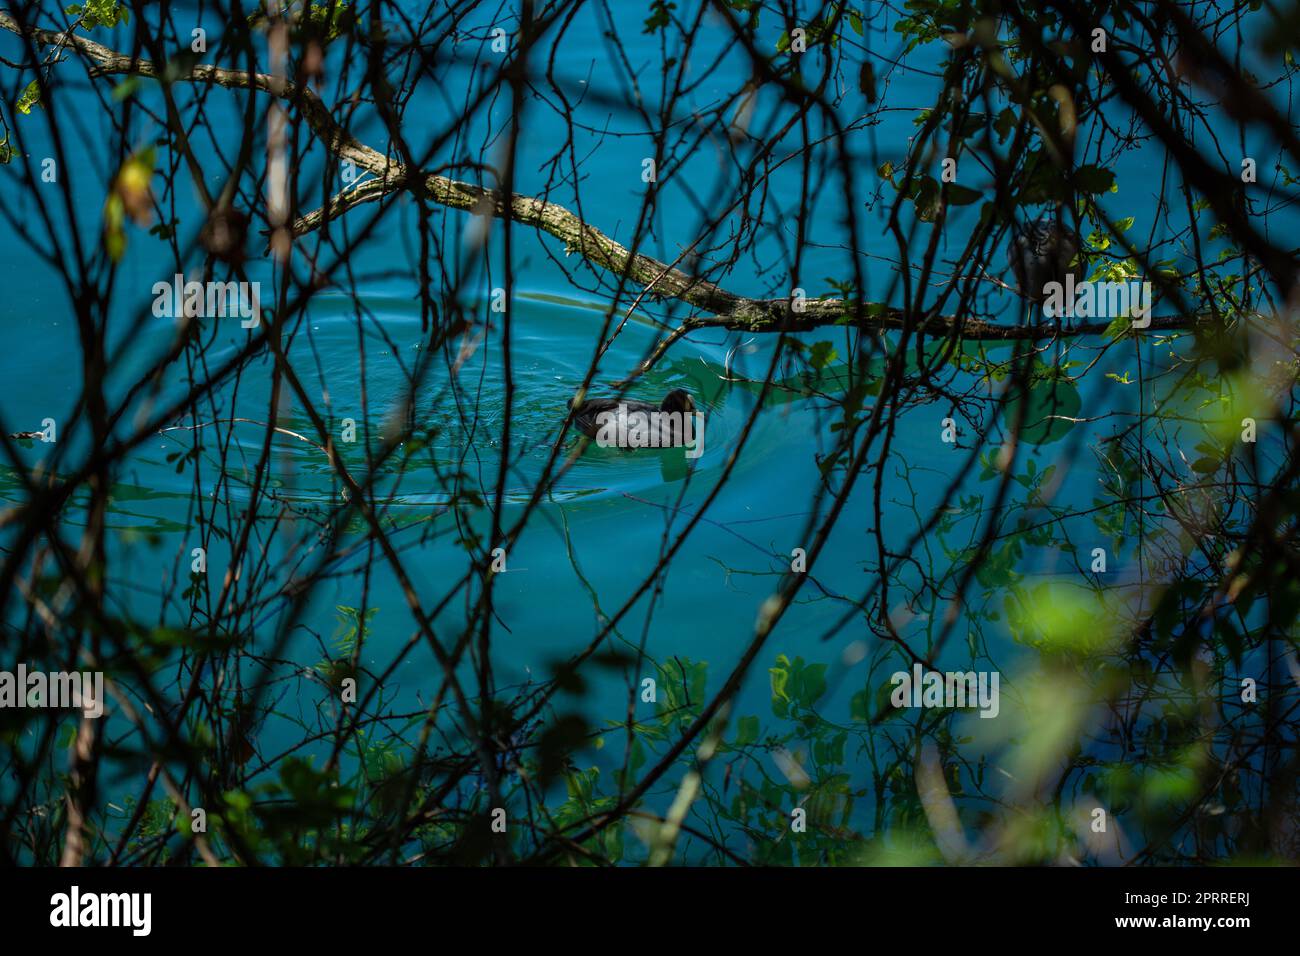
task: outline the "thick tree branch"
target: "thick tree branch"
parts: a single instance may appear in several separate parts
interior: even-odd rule
[[[1009,326],[971,317],[910,315],[903,310],[870,302],[858,308],[840,299],[807,300],[801,312],[793,312],[789,298],[759,299],[742,296],[644,254],[635,254],[561,205],[515,193],[507,200],[502,192],[435,174],[422,175],[424,196],[443,207],[503,218],[538,229],[563,242],[567,253],[579,253],[589,262],[648,287],[653,282],[653,296],[677,299],[700,311],[684,320],[640,368],[636,375],[653,365],[668,347],[686,333],[697,329],[718,328],[748,333],[803,332],[843,324],[880,331],[911,326],[929,337],[948,337],[957,326],[962,337],[975,340],[1045,340],[1057,335],[1089,335],[1104,332],[1109,322],[1083,324],[1065,332],[1048,324]],[[291,226],[296,237],[355,207],[410,187],[406,168],[360,142],[337,123],[318,95],[310,88],[263,74],[199,64],[174,79],[261,91],[293,102],[327,151],[379,177],[335,196],[323,207],[297,219]],[[162,73],[151,61],[132,58],[79,35],[39,29],[22,30],[12,17],[0,11],[0,27],[44,44],[71,46],[92,62],[91,76],[130,75],[160,78]],[[1150,331],[1188,329],[1199,316],[1174,316],[1152,319]]]

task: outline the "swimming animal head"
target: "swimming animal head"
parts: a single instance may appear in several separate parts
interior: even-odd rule
[[[661,410],[668,412],[677,412],[685,414],[695,413],[696,408],[693,398],[688,392],[682,389],[674,389],[666,394],[661,405]]]

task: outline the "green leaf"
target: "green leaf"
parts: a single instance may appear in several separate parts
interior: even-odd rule
[[[824,663],[818,663],[807,666],[802,672],[799,693],[799,703],[806,709],[810,709],[825,694],[827,687],[825,676],[828,665]]]
[[[1131,323],[1130,318],[1125,316],[1116,316],[1108,325],[1103,333],[1103,337],[1109,341],[1113,341],[1122,337],[1129,330]]]
[[[40,97],[40,92],[38,80],[33,80],[28,85],[20,96],[15,105],[16,110],[23,115],[29,115],[33,106],[39,105]]]
[[[670,11],[676,8],[676,4],[662,0],[655,0],[650,5],[651,15],[644,22],[643,33],[653,33],[669,25],[670,21]]]
[[[821,370],[834,361],[839,356],[833,344],[828,341],[821,341],[812,345],[810,353],[810,362],[814,369]]]
[[[88,30],[100,27],[112,28],[119,23],[128,24],[130,20],[130,11],[126,5],[115,0],[90,0],[85,4],[76,4],[66,7],[64,11],[69,16],[80,19],[82,26]]]
[[[1077,169],[1074,175],[1074,181],[1079,188],[1090,193],[1102,193],[1115,190],[1115,177],[1113,172],[1093,165],[1086,165]]]
[[[769,668],[772,695],[774,700],[778,699],[790,702],[786,689],[789,681],[790,673],[788,669],[788,660],[781,654],[778,658],[778,665],[787,665]]]
[[[759,731],[759,721],[757,716],[748,716],[739,718],[735,746],[742,747],[753,743],[758,739]]]

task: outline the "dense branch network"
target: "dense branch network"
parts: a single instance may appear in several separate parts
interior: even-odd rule
[[[1081,323],[1066,331],[1050,323],[1007,325],[968,316],[910,314],[904,310],[876,303],[853,302],[835,298],[811,298],[794,303],[790,298],[761,299],[743,296],[642,253],[635,254],[562,205],[513,192],[508,200],[503,192],[432,173],[415,173],[356,139],[335,121],[328,107],[311,87],[267,75],[197,63],[173,79],[265,92],[295,103],[322,145],[341,161],[349,161],[376,177],[338,193],[323,206],[293,221],[293,235],[302,236],[352,209],[411,188],[417,179],[422,196],[439,205],[485,217],[508,218],[521,225],[533,227],[563,242],[566,254],[577,253],[590,263],[637,282],[655,297],[677,299],[699,312],[684,319],[641,366],[641,372],[654,363],[672,343],[693,330],[717,328],[747,333],[798,333],[828,326],[848,326],[877,331],[907,328],[934,339],[959,335],[971,340],[1038,341],[1064,335],[1094,335],[1107,331],[1110,322]],[[73,46],[93,63],[92,75],[131,75],[162,79],[155,63],[122,54],[83,36],[35,28],[25,34],[46,46]],[[1197,320],[1194,316],[1164,316],[1152,318],[1147,328],[1158,332],[1189,328]],[[0,27],[21,35],[24,31],[12,17],[0,11]]]
[[[830,409],[813,409],[819,429],[826,424],[824,414],[831,414],[831,438],[816,457],[822,480],[810,482],[806,513],[789,517],[803,526],[790,531],[807,551],[807,569],[789,573],[781,544],[764,544],[747,528],[734,526],[715,508],[713,517],[706,516],[743,454],[748,457],[762,453],[746,447],[756,422],[772,406],[766,401],[776,388],[790,389],[788,382],[776,383],[784,348],[772,349],[765,376],[741,379],[730,375],[730,352],[721,377],[725,388],[737,392],[742,383],[755,396],[733,447],[723,453],[724,461],[706,495],[693,476],[683,481],[677,501],[660,506],[668,523],[653,564],[628,575],[636,586],[611,605],[588,584],[570,541],[568,558],[592,597],[596,626],[587,643],[564,663],[570,672],[622,640],[631,648],[635,643],[626,639],[638,607],[648,597],[661,595],[669,568],[696,527],[707,523],[724,529],[754,547],[760,565],[755,578],[770,577],[777,582],[769,597],[762,601],[756,623],[741,625],[751,631],[725,680],[713,695],[663,709],[669,717],[681,709],[681,719],[663,737],[646,770],[632,774],[626,753],[622,764],[624,780],[598,809],[585,808],[562,824],[540,821],[550,815],[541,787],[521,770],[517,775],[537,817],[529,816],[536,861],[570,855],[591,857],[596,836],[611,833],[628,816],[659,820],[644,801],[673,785],[671,772],[688,768],[651,858],[668,861],[672,854],[672,841],[683,832],[702,838],[713,850],[736,859],[714,836],[699,837],[704,829],[691,827],[684,819],[693,801],[712,801],[708,787],[688,791],[688,786],[698,786],[709,758],[687,752],[693,743],[700,742],[699,754],[723,753],[717,746],[742,684],[752,670],[761,670],[760,655],[768,652],[767,642],[802,588],[813,600],[832,600],[842,609],[842,618],[827,627],[823,640],[852,626],[876,645],[872,647],[873,659],[906,658],[907,666],[933,666],[960,621],[972,623],[971,660],[975,660],[979,615],[994,607],[1001,614],[1023,590],[1007,584],[1012,568],[1023,570],[1028,561],[1018,561],[1024,547],[1055,545],[1063,555],[1068,544],[1067,578],[1096,589],[1098,597],[1115,588],[1125,597],[1104,629],[1124,634],[1118,655],[1138,657],[1150,650],[1157,627],[1151,622],[1165,582],[1155,578],[1140,580],[1135,591],[1090,574],[1085,563],[1070,569],[1092,542],[1076,539],[1067,519],[1084,525],[1083,534],[1094,539],[1099,532],[1087,525],[1103,511],[1107,526],[1101,530],[1117,540],[1138,527],[1138,561],[1146,568],[1150,554],[1167,552],[1185,583],[1205,581],[1205,590],[1191,592],[1181,611],[1190,621],[1217,611],[1221,593],[1239,593],[1246,563],[1224,579],[1220,571],[1234,545],[1241,553],[1269,555],[1281,552],[1294,579],[1294,556],[1272,537],[1285,522],[1281,491],[1294,483],[1297,464],[1293,455],[1271,492],[1253,506],[1246,490],[1258,490],[1266,479],[1259,477],[1256,456],[1237,460],[1231,450],[1204,452],[1208,456],[1191,467],[1203,480],[1190,480],[1179,437],[1168,437],[1177,423],[1173,417],[1158,417],[1162,429],[1169,429],[1156,443],[1143,444],[1143,429],[1150,427],[1145,407],[1151,379],[1138,381],[1140,407],[1133,411],[1123,407],[1123,402],[1100,413],[1076,415],[1050,401],[1033,414],[1057,422],[1118,423],[1116,432],[1098,443],[1104,461],[1099,471],[1102,501],[1087,505],[1071,499],[1074,491],[1063,491],[1062,476],[1075,464],[1082,443],[1099,434],[1098,428],[1077,428],[1072,438],[1058,447],[1055,461],[1047,469],[1020,473],[1026,459],[1045,460],[1026,437],[1031,421],[1026,402],[1007,404],[1029,392],[1029,380],[1038,357],[1038,349],[1012,348],[1014,355],[997,369],[1009,387],[989,390],[980,376],[989,369],[981,354],[978,368],[967,377],[968,365],[953,361],[948,368],[957,384],[935,373],[952,356],[948,348],[931,365],[923,347],[927,338],[956,346],[962,338],[1023,344],[1114,330],[1114,324],[1085,323],[1067,331],[1051,324],[999,325],[973,306],[976,284],[996,281],[977,265],[989,261],[989,246],[997,246],[994,222],[1005,223],[1022,201],[1025,206],[1041,203],[1020,191],[1029,177],[1016,165],[1032,147],[1032,135],[1050,142],[1054,135],[1050,118],[1038,116],[1027,101],[1016,138],[1007,148],[1008,161],[992,156],[993,180],[1002,209],[1011,211],[984,220],[959,260],[978,266],[970,271],[976,275],[937,276],[931,271],[945,223],[934,221],[928,240],[924,228],[905,235],[899,210],[915,197],[899,188],[885,234],[898,242],[898,262],[892,266],[903,288],[905,308],[852,300],[852,289],[862,282],[838,286],[840,298],[748,298],[679,266],[687,254],[670,263],[639,252],[634,239],[628,248],[566,206],[514,191],[510,172],[500,175],[501,188],[493,189],[429,171],[432,159],[413,160],[401,137],[403,94],[413,85],[409,69],[395,97],[391,86],[382,90],[373,72],[368,77],[393,147],[390,155],[360,142],[308,82],[296,82],[278,74],[274,54],[270,74],[190,63],[184,58],[171,62],[158,44],[145,43],[154,60],[127,55],[75,33],[76,25],[64,32],[27,27],[1,12],[0,27],[59,52],[53,58],[75,51],[87,61],[90,77],[148,77],[164,84],[183,82],[263,93],[287,103],[306,127],[301,142],[293,137],[300,156],[319,144],[336,163],[351,163],[370,177],[329,197],[332,185],[325,190],[325,205],[289,222],[267,216],[269,231],[283,239],[286,227],[293,235],[323,234],[329,242],[328,223],[370,203],[382,203],[404,194],[418,200],[422,219],[418,278],[422,311],[434,282],[430,268],[454,269],[456,254],[439,255],[449,247],[428,248],[439,241],[438,229],[427,228],[427,204],[454,210],[485,221],[474,224],[474,235],[487,235],[486,225],[493,219],[534,229],[555,239],[569,254],[615,278],[621,298],[625,282],[635,283],[641,290],[628,315],[645,299],[677,300],[692,312],[667,329],[636,373],[649,368],[689,332],[713,328],[750,333],[804,332],[823,327],[851,327],[869,333],[853,337],[846,368],[870,368],[865,352],[880,357],[879,400],[861,401],[864,389],[856,382],[843,397],[831,393],[829,387],[815,396]],[[467,440],[445,463],[428,453],[416,458],[414,414],[404,428],[386,426],[382,443],[364,441],[365,466],[351,460],[335,445],[335,404],[327,403],[323,411],[312,394],[307,374],[288,360],[288,349],[279,334],[293,325],[291,318],[316,291],[333,282],[332,270],[313,264],[303,297],[292,302],[283,291],[275,322],[260,330],[239,354],[215,369],[205,368],[205,347],[199,342],[189,371],[191,381],[201,367],[208,379],[174,408],[192,414],[190,422],[153,426],[128,442],[96,452],[90,463],[58,489],[58,498],[26,488],[31,502],[0,515],[0,528],[23,521],[24,539],[12,554],[36,550],[39,536],[47,535],[54,544],[54,556],[70,564],[52,517],[73,505],[72,490],[90,486],[97,509],[107,514],[110,483],[86,478],[109,473],[109,468],[138,447],[145,435],[166,434],[169,440],[192,437],[196,508],[205,535],[213,534],[223,521],[229,526],[220,529],[232,542],[231,568],[214,603],[207,594],[206,626],[198,615],[186,626],[210,631],[209,641],[190,654],[188,647],[181,674],[188,686],[175,709],[165,705],[160,694],[148,692],[142,698],[150,705],[131,716],[143,733],[143,713],[161,715],[166,745],[175,744],[189,762],[175,781],[164,771],[161,783],[178,806],[188,809],[194,792],[210,805],[220,805],[219,795],[237,782],[253,780],[285,761],[307,742],[324,741],[330,744],[327,771],[334,772],[391,720],[396,726],[391,732],[408,744],[417,736],[409,761],[396,776],[379,781],[367,797],[382,804],[379,813],[372,804],[359,805],[353,813],[372,827],[358,827],[365,862],[386,858],[393,860],[425,826],[448,824],[469,828],[479,825],[472,815],[480,793],[498,804],[503,782],[510,780],[514,765],[545,749],[545,736],[532,734],[554,714],[558,695],[566,687],[559,677],[503,690],[493,676],[492,623],[499,620],[491,583],[496,580],[495,570],[489,572],[490,547],[513,545],[541,500],[554,488],[553,475],[562,473],[582,452],[565,446],[563,430],[551,449],[541,477],[535,483],[513,526],[503,523],[502,503],[508,493],[520,497],[513,485],[521,431],[511,431],[511,416],[522,401],[512,400],[509,378],[512,364],[507,326],[502,337],[501,364],[507,377],[502,418],[482,417],[482,410],[471,400],[459,408],[463,382],[454,381],[465,351],[477,347],[468,332],[460,352],[447,355],[453,381],[429,403],[439,418],[473,417],[473,427],[492,431],[492,445],[500,456],[493,505],[483,503],[491,495],[463,476],[472,470],[466,463],[482,448]],[[945,857],[993,859],[1015,841],[1015,813],[1009,814],[1007,825],[986,827],[983,846],[968,845],[946,778],[966,757],[948,733],[950,714],[936,722],[920,721],[901,732],[901,719],[881,728],[878,724],[892,714],[880,709],[870,720],[851,720],[846,731],[869,753],[877,800],[902,807],[914,820],[924,816],[937,834]],[[351,572],[341,568],[349,559],[358,559],[359,597],[350,600],[355,616],[355,642],[346,654],[329,655],[327,668],[303,669],[300,662],[288,660],[287,637],[299,622],[307,597],[317,585]],[[300,701],[312,688],[331,684],[318,726],[295,748],[245,765],[256,721],[275,709],[268,703],[271,681],[298,681]],[[262,479],[270,473],[275,436],[287,436],[324,453],[335,482],[335,497],[322,496],[329,503],[310,516],[303,503],[280,495]],[[367,633],[365,609],[370,606],[371,575],[390,574],[416,627],[386,667],[372,666],[361,657]],[[969,426],[952,450],[961,449],[962,456],[940,462],[908,460],[895,438],[914,428],[917,419],[902,420],[901,412],[924,403],[948,402],[953,419],[963,419]],[[387,711],[382,689],[410,651],[426,640],[435,658],[441,682],[431,683],[429,700],[420,699],[421,710],[404,714]],[[463,534],[467,559],[463,571],[446,573],[444,596],[430,600],[407,569],[408,547],[422,551],[438,534]],[[242,364],[265,348],[272,349],[271,392],[265,415],[236,414],[233,401],[230,409],[219,409],[213,397],[215,385],[232,379],[237,385]],[[808,192],[824,186],[810,170],[814,145],[827,147],[846,183],[852,182],[853,164],[844,144],[847,131],[832,118],[833,133],[820,141],[805,132],[803,147],[790,155],[810,161],[803,172],[804,194],[797,228],[797,248],[787,265],[790,276],[806,274],[805,250],[817,245],[809,241],[802,215],[809,205]],[[868,515],[864,529],[866,548],[857,547],[854,560],[862,558],[863,588],[853,583],[841,595],[823,585],[831,572],[813,568],[833,531],[849,526],[859,516]],[[1118,731],[1125,743],[1141,740],[1144,706],[1149,712],[1165,700],[1152,681],[1099,685],[1098,697],[1111,705],[1107,712],[1125,713]],[[962,58],[972,56],[973,44],[945,53],[954,85],[941,101],[952,107],[953,129],[960,129],[969,116],[961,111],[988,91],[988,66],[965,71]],[[915,528],[909,526],[904,505],[904,521],[893,533],[886,532],[885,509],[900,505],[898,489],[910,488],[912,468],[944,473],[946,487],[938,487],[925,515],[914,502]],[[1045,791],[1049,776],[1059,781],[1057,807],[1063,817],[1067,791],[1079,780],[1072,755],[1062,753],[1061,766],[1047,769],[1041,782],[1028,775],[998,800],[1013,810]],[[797,218],[782,210],[772,217],[765,206],[759,216],[750,208],[753,195],[765,189],[764,176],[743,177],[742,198],[723,213],[744,220],[735,242],[738,260],[742,243],[758,237],[754,222],[780,218],[784,227]],[[421,489],[421,501],[431,486],[447,493],[448,504],[438,501],[432,516],[450,514],[453,520],[436,525],[434,520],[403,523],[397,489],[406,473]],[[1145,328],[1155,332],[1205,325],[1224,330],[1218,303],[1208,290],[1198,297],[1195,308],[1184,308],[1176,296],[1173,308],[1186,314],[1153,318]],[[751,61],[756,80],[771,83],[788,94],[787,106],[810,102],[787,75],[776,76],[766,54],[757,52],[730,11],[723,12]],[[226,457],[233,447],[229,425],[249,425],[263,430],[259,458],[242,469],[231,467]],[[145,841],[142,848],[124,852],[129,834],[139,831],[153,780],[148,782],[111,861],[146,858],[166,846],[166,835]],[[937,108],[909,146],[909,179],[925,176],[921,167],[944,133]],[[378,216],[362,228],[348,233],[348,248],[339,251],[355,306],[358,341],[369,317],[357,289],[361,279],[350,271],[349,254],[370,235]],[[367,673],[374,687],[352,706],[334,708],[333,679],[340,673]],[[433,338],[434,349],[420,343],[422,364],[407,376],[409,394],[399,399],[413,406],[421,375],[461,326],[449,322]],[[207,719],[215,727],[222,752],[215,759],[199,750],[180,747],[190,719]],[[68,843],[90,831],[88,810],[94,807],[92,783],[78,784],[67,800],[82,815],[68,823]],[[270,607],[284,602],[284,622],[268,648],[262,642],[227,643],[225,635],[241,635],[262,627]],[[1037,47],[1032,23],[1020,23],[1027,56],[1047,58],[1025,66],[1026,76],[1050,73],[1056,82],[1055,53]],[[196,179],[201,173],[188,143],[183,123],[168,90],[166,128],[175,137],[175,150],[186,160]],[[84,600],[96,610],[92,624],[100,633],[117,635],[103,608],[103,598],[83,584],[79,565],[72,565],[77,600]],[[42,611],[40,619],[51,635],[50,644],[65,604],[47,605],[16,569],[12,573],[24,598]],[[243,689],[216,676],[234,660],[252,663],[261,676],[254,692],[242,698]],[[512,113],[517,128],[519,97],[527,83],[521,68],[510,61],[489,86],[516,94]],[[200,481],[199,436],[205,445],[221,449],[216,489]],[[961,293],[929,309],[911,305],[916,288],[930,289],[942,284]],[[465,595],[467,623],[459,635],[442,629],[443,613],[458,596]],[[1112,742],[1104,737],[1111,727],[1083,731],[1080,753],[1090,762]],[[372,421],[378,395],[388,397],[387,387],[367,389],[367,361],[359,361],[362,401],[371,401],[360,420]],[[296,535],[296,529],[306,529],[287,549],[298,556],[284,565],[268,557],[270,540]],[[223,835],[218,853],[230,853],[238,860],[255,860],[257,854],[240,843],[241,831]],[[1250,743],[1252,713],[1246,709],[1231,712],[1222,725]],[[626,732],[629,752],[639,730],[655,718],[638,714],[631,703],[618,732]],[[1197,547],[1190,554],[1173,535],[1160,535],[1161,507]],[[229,477],[242,471],[253,476],[247,500],[231,503]],[[286,393],[301,405],[310,427],[277,424],[283,420]],[[850,239],[844,245],[856,270],[865,259],[850,215],[844,226]],[[245,139],[237,174],[230,176],[221,203],[231,202],[236,184],[248,166],[251,137]],[[612,323],[612,309],[605,319],[586,378],[580,388],[586,389],[594,373]],[[1131,765],[1124,762],[1158,762],[1160,749],[1129,749],[1118,760],[1122,770]],[[655,650],[647,648],[645,637],[658,602],[650,600],[635,666],[639,669]],[[490,506],[493,529],[482,537],[466,531]],[[259,96],[244,97],[245,130],[251,130],[261,102]],[[1223,767],[1250,770],[1250,749],[1224,758]],[[687,689],[690,682],[680,660],[660,677],[664,686],[679,677]],[[773,754],[774,748],[766,738],[729,752]],[[511,288],[515,261],[506,227],[505,288]],[[836,853],[843,842],[840,827],[826,827],[827,853]],[[161,766],[163,745],[146,734],[143,747]],[[1219,307],[1242,315],[1264,306],[1250,300]],[[764,144],[783,142],[798,120],[792,120],[778,135],[763,137]],[[1215,788],[1208,784],[1190,805],[1193,808],[1215,797]],[[511,170],[518,143],[512,135],[502,169]],[[475,690],[467,682],[462,689],[463,663],[474,665]],[[1257,517],[1239,525],[1228,520],[1233,508]],[[1161,646],[1155,666],[1164,676],[1171,658]],[[87,394],[103,387],[102,377],[88,375],[84,387]],[[216,215],[202,182],[196,184],[208,216]],[[805,749],[810,737],[786,736],[791,750]],[[98,348],[105,336],[84,335],[88,355]],[[464,784],[473,798],[459,805],[451,797]],[[199,395],[214,404],[206,421],[199,413]],[[172,362],[187,347],[180,336],[165,362]],[[393,60],[371,56],[371,71],[386,69]],[[1134,260],[1142,258],[1117,232],[1116,241]],[[98,759],[102,750],[85,744],[86,764]],[[684,22],[679,25],[688,48],[696,33]],[[149,28],[137,4],[137,38]],[[912,784],[922,805],[905,808]],[[962,82],[969,86],[963,98],[946,99]],[[821,718],[811,708],[803,716],[806,728]],[[443,725],[444,714],[458,731],[450,741]],[[494,851],[501,858],[511,851],[504,837]],[[919,266],[909,259],[914,250],[927,246]],[[103,539],[102,527],[87,530],[86,540]],[[1215,731],[1188,723],[1188,732],[1210,735]],[[965,492],[980,482],[990,482],[972,499]],[[945,567],[932,543],[941,543],[949,563]],[[744,824],[750,839],[759,837],[761,827]],[[1267,583],[1267,574],[1257,566],[1248,571]],[[979,784],[964,795],[993,793]],[[1139,375],[1175,375],[1140,367]],[[647,233],[644,218],[633,233],[635,238]],[[1070,161],[1059,148],[1054,155],[1066,167]],[[885,337],[869,334],[899,331],[882,347]],[[37,438],[40,432],[22,432],[12,438]],[[8,447],[16,469],[25,478],[21,463]],[[0,816],[0,832],[8,833],[9,819]],[[266,518],[269,505],[275,527],[268,532]],[[1155,854],[1157,843],[1132,855]],[[74,856],[94,854],[79,843]],[[846,202],[842,208],[854,212],[863,204]],[[767,286],[770,293],[785,291],[779,283]],[[1018,482],[1027,490],[1023,501],[1018,499]],[[1146,96],[1146,90],[1129,90],[1130,97]],[[87,368],[102,368],[103,362],[87,361]],[[764,803],[761,812],[784,810]],[[1227,502],[1216,515],[1216,497]],[[1181,687],[1169,692],[1168,700],[1176,700]],[[209,848],[201,841],[197,844],[207,859]],[[33,581],[43,559],[34,560]],[[424,851],[435,858],[443,846]],[[433,741],[447,745],[433,754]],[[746,770],[735,776],[745,787]],[[1204,550],[1203,567],[1194,560]],[[648,127],[655,119],[642,112]],[[925,626],[906,626],[914,618]],[[470,400],[483,395],[467,390]],[[1162,449],[1169,461],[1157,461]],[[274,101],[272,111],[286,112]],[[175,181],[169,178],[170,191],[175,192]],[[1132,615],[1126,602],[1132,594]],[[1157,839],[1166,839],[1158,826]],[[422,44],[418,56],[427,57]]]

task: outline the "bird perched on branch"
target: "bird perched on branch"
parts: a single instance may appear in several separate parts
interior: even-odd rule
[[[1075,285],[1083,279],[1081,265],[1075,261],[1079,252],[1079,241],[1073,229],[1063,223],[1061,217],[1061,203],[1057,202],[1052,209],[1044,212],[1033,222],[1027,225],[1013,223],[1013,236],[1009,257],[1020,294],[1036,306],[1047,298],[1046,286],[1052,282],[1059,282],[1064,288],[1068,276],[1072,276]]]

